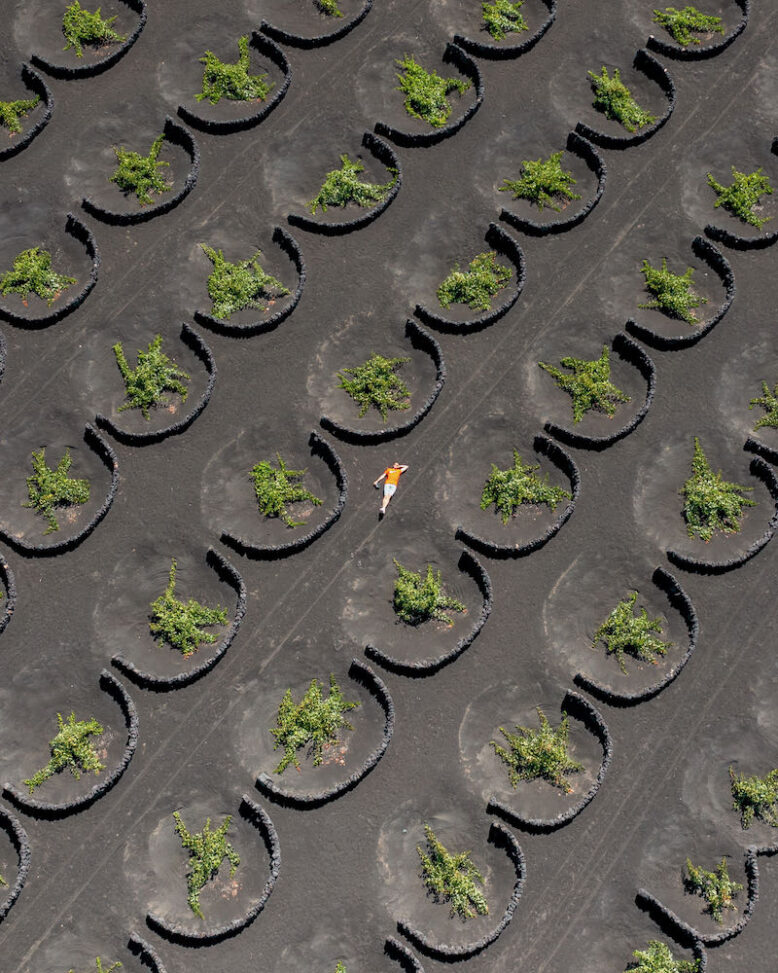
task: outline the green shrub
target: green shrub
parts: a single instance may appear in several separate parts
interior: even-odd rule
[[[446,308],[452,303],[467,304],[472,310],[489,310],[493,296],[506,287],[512,275],[512,269],[497,263],[497,252],[491,251],[477,255],[470,263],[468,271],[460,271],[458,263],[437,289],[437,298],[442,307]]]
[[[122,968],[122,963],[119,961],[114,962],[108,967],[103,966],[102,959],[98,956],[96,959],[95,973],[111,973],[116,970]],[[77,973],[72,968],[68,973]]]
[[[778,385],[771,391],[767,383],[762,381],[762,396],[750,399],[749,410],[758,405],[765,409],[766,414],[760,417],[754,427],[754,431],[763,427],[774,428],[778,428]]]
[[[639,615],[633,614],[638,592],[634,591],[630,597],[619,602],[595,633],[593,639],[593,648],[602,640],[606,645],[606,654],[615,655],[622,672],[626,674],[625,654],[629,654],[638,660],[656,663],[656,655],[664,656],[673,643],[662,639],[655,634],[661,632],[661,622],[659,618],[649,619],[646,609],[642,607]]]
[[[387,419],[388,411],[407,410],[410,406],[410,394],[406,385],[396,374],[397,370],[411,359],[406,357],[388,358],[374,353],[363,365],[350,368],[344,368],[338,373],[339,383],[337,387],[343,389],[360,406],[359,417],[363,417],[372,406],[378,409],[385,423]]]
[[[524,1],[512,2],[512,0],[494,0],[494,2],[482,2],[482,9],[484,26],[487,32],[497,41],[505,39],[507,33],[527,31],[529,28],[520,11]]]
[[[234,264],[225,260],[222,250],[216,250],[202,243],[200,247],[214,266],[207,283],[208,293],[213,303],[212,314],[217,318],[228,320],[233,313],[249,308],[257,308],[266,311],[276,298],[290,294],[290,291],[278,280],[264,271],[256,259],[262,251],[258,250],[252,257]]]
[[[206,51],[204,57],[199,59],[205,66],[203,73],[202,90],[195,97],[198,102],[207,98],[212,105],[218,104],[221,98],[238,101],[265,100],[270,90],[274,87],[273,83],[266,83],[267,74],[257,75],[249,75],[249,36],[245,35],[238,40],[239,58],[235,64],[224,63],[210,51]]]
[[[34,247],[19,253],[14,260],[13,268],[0,276],[0,294],[4,296],[15,293],[22,295],[23,304],[27,307],[27,300],[32,292],[46,301],[50,307],[63,290],[75,283],[77,279],[58,274],[51,270],[51,253],[38,247]]]
[[[126,194],[135,193],[140,205],[153,203],[151,194],[170,191],[173,183],[167,183],[157,171],[160,167],[168,167],[170,163],[157,160],[165,138],[164,132],[152,144],[149,154],[145,156],[117,147],[113,147],[119,164],[109,181],[114,182]]]
[[[654,300],[637,305],[641,308],[648,309],[658,308],[672,317],[681,319],[692,325],[700,323],[691,310],[707,303],[707,299],[701,297],[691,290],[691,280],[694,272],[692,268],[688,268],[683,275],[677,275],[668,271],[666,258],[662,258],[662,269],[652,267],[645,258],[641,270],[645,277],[645,288],[654,295]]]
[[[594,107],[610,119],[620,122],[626,130],[632,133],[656,121],[656,117],[640,107],[627,87],[621,80],[619,69],[614,69],[613,78],[609,76],[607,68],[603,65],[599,76],[593,72],[588,72],[595,95]]]
[[[37,94],[34,98],[18,100],[8,102],[0,101],[0,125],[8,129],[10,133],[20,133],[22,130],[20,119],[37,106],[40,102],[40,98]]]
[[[559,361],[562,367],[569,370],[572,374],[567,374],[555,367],[543,362],[538,364],[555,379],[559,388],[571,395],[574,423],[580,422],[588,411],[595,410],[606,414],[612,419],[619,403],[629,402],[631,398],[609,381],[610,371],[609,352],[607,346],[603,346],[601,358],[592,361],[582,360],[566,356]]]
[[[726,858],[722,858],[714,873],[695,866],[687,856],[686,865],[687,874],[684,878],[684,887],[691,893],[698,893],[706,903],[706,909],[717,923],[723,923],[723,909],[736,910],[733,900],[739,891],[743,891],[743,885],[730,880],[728,870]]]
[[[283,757],[274,772],[280,774],[292,763],[299,772],[301,768],[296,752],[308,746],[313,755],[313,766],[319,766],[323,761],[323,747],[338,744],[338,730],[344,727],[353,731],[353,726],[344,718],[343,714],[359,706],[359,703],[346,700],[335,680],[334,675],[330,675],[330,687],[328,697],[324,699],[321,682],[314,678],[299,704],[294,704],[291,689],[287,689],[280,704],[277,717],[277,727],[269,729],[275,741],[274,748],[284,747]]]
[[[156,640],[159,645],[167,644],[180,651],[184,657],[189,657],[199,648],[200,644],[213,644],[217,638],[214,634],[202,630],[203,626],[224,625],[227,621],[227,610],[220,607],[213,609],[205,607],[191,598],[186,604],[175,597],[176,575],[177,563],[175,557],[171,563],[167,588],[151,605],[151,616],[149,625],[152,635],[158,636]]]
[[[714,473],[700,445],[698,437],[694,437],[694,453],[692,461],[692,473],[679,492],[684,498],[683,515],[687,525],[687,532],[690,537],[698,537],[707,542],[717,529],[725,533],[739,532],[741,528],[740,519],[743,515],[743,507],[756,505],[756,503],[742,495],[752,489],[722,479],[721,471]]]
[[[407,114],[428,122],[432,127],[439,128],[445,125],[452,111],[446,96],[455,91],[462,95],[471,85],[469,81],[456,78],[442,78],[434,71],[428,72],[417,63],[414,58],[406,55],[403,59],[395,61],[404,73],[396,75],[400,83],[398,89],[406,95],[404,104]]]
[[[253,467],[249,473],[253,483],[260,511],[265,517],[278,517],[290,528],[304,525],[305,521],[293,521],[287,509],[287,504],[308,501],[316,506],[322,505],[322,500],[303,488],[297,481],[302,479],[307,470],[294,470],[287,468],[282,458],[277,454],[278,467],[273,467],[269,461],[262,461]]]
[[[470,852],[450,853],[437,838],[432,828],[425,823],[424,828],[427,844],[426,852],[419,845],[416,849],[421,861],[422,878],[425,886],[433,895],[435,902],[450,902],[450,917],[459,916],[463,921],[476,916],[488,914],[489,908],[483,892],[476,887],[476,882],[483,884],[483,878],[470,858]]]
[[[571,494],[563,489],[549,484],[547,472],[542,478],[535,473],[541,465],[524,465],[518,452],[513,449],[514,465],[506,470],[500,470],[495,464],[491,464],[491,472],[484,485],[479,508],[486,510],[491,504],[495,504],[495,512],[500,512],[503,524],[507,523],[510,518],[522,504],[546,504],[553,512],[560,501],[564,499],[571,499]]]
[[[347,969],[343,963],[339,961],[336,966],[334,973],[347,973]]]
[[[175,822],[175,831],[181,839],[182,847],[189,852],[189,858],[187,876],[187,902],[192,912],[201,919],[205,918],[199,903],[200,893],[207,883],[218,874],[223,860],[228,859],[230,866],[230,878],[233,877],[240,863],[240,858],[226,838],[231,821],[231,816],[226,816],[223,822],[215,831],[211,830],[211,818],[207,817],[203,830],[193,834],[188,831],[181,818],[180,814],[177,810],[173,815]]]
[[[444,595],[442,591],[441,572],[434,573],[431,565],[427,565],[425,577],[402,566],[397,560],[393,559],[398,575],[395,581],[393,600],[394,611],[402,621],[412,625],[418,625],[430,619],[445,621],[451,626],[453,622],[446,613],[447,611],[466,612],[466,606],[452,597]]]
[[[306,205],[313,215],[319,206],[326,213],[328,205],[343,207],[352,202],[361,207],[369,207],[384,200],[397,180],[396,170],[391,170],[394,174],[390,182],[382,185],[362,181],[357,178],[358,174],[364,171],[364,165],[359,161],[352,161],[346,153],[341,157],[341,168],[327,173],[323,184],[317,196]]]
[[[676,960],[669,948],[665,943],[658,941],[649,941],[647,950],[635,950],[632,955],[637,962],[630,965],[624,973],[698,973],[700,968],[698,960],[690,961]]]
[[[59,530],[59,525],[54,512],[55,507],[70,505],[80,505],[89,501],[90,487],[88,479],[76,479],[66,476],[72,464],[68,448],[55,470],[50,469],[45,462],[45,447],[40,450],[32,452],[33,475],[26,479],[29,500],[21,506],[33,509],[41,513],[49,524],[43,535]]]
[[[653,22],[659,24],[669,32],[675,41],[683,47],[687,47],[691,43],[698,45],[702,42],[692,33],[718,33],[723,34],[725,31],[721,17],[703,14],[693,6],[687,6],[682,9],[670,7],[665,8],[664,12],[658,9],[654,9]]]
[[[326,15],[338,18],[342,18],[343,14],[337,5],[337,0],[315,0],[315,4],[320,11]]]
[[[73,711],[65,722],[58,712],[57,717],[59,731],[49,743],[51,757],[47,764],[30,778],[23,781],[31,794],[49,778],[67,768],[76,780],[80,780],[81,772],[99,774],[105,767],[100,761],[96,749],[89,739],[92,736],[99,736],[103,734],[103,726],[94,718],[84,721],[76,721]]]
[[[762,175],[762,167],[751,173],[744,173],[731,166],[733,181],[731,185],[726,187],[716,181],[711,173],[707,173],[707,181],[718,197],[713,208],[723,207],[746,223],[759,229],[773,217],[760,218],[752,211],[763,195],[772,195],[774,191],[767,176]]]
[[[741,818],[741,825],[744,830],[748,829],[752,821],[756,818],[773,827],[778,827],[778,769],[773,769],[764,777],[753,776],[747,777],[742,774],[736,775],[731,766],[729,770],[733,803],[733,809],[739,811]]]
[[[127,401],[118,408],[119,412],[134,408],[140,408],[145,419],[150,420],[150,407],[167,403],[166,391],[175,392],[185,401],[189,390],[182,380],[190,381],[190,376],[184,372],[161,351],[162,335],[156,335],[145,352],[140,348],[137,353],[137,364],[134,370],[130,368],[124,354],[122,343],[118,342],[112,347],[117,364],[125,384]]]
[[[516,788],[521,780],[545,779],[566,793],[571,793],[572,787],[564,774],[583,770],[583,766],[572,759],[568,751],[569,719],[565,712],[562,721],[556,729],[552,729],[543,711],[538,707],[537,712],[540,724],[539,731],[516,725],[514,734],[500,727],[500,731],[509,745],[505,748],[493,740],[489,742],[496,754],[507,767],[511,786]]]
[[[554,199],[567,200],[582,199],[581,195],[573,193],[569,187],[576,184],[571,172],[563,171],[560,161],[564,153],[560,151],[553,154],[547,159],[523,160],[519,180],[503,179],[504,185],[499,190],[513,193],[513,199],[525,199],[536,204],[540,212],[546,206],[557,212],[561,212],[562,207],[554,204]]]
[[[62,31],[68,43],[64,49],[66,51],[75,47],[76,57],[83,57],[82,45],[87,44],[98,45],[125,41],[126,37],[118,34],[111,26],[117,18],[116,16],[105,19],[101,18],[101,10],[99,6],[94,13],[90,13],[85,9],[81,8],[79,0],[75,0],[66,8],[63,18]]]

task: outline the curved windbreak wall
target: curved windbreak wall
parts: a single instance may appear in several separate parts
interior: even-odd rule
[[[372,133],[366,131],[362,140],[362,146],[370,152],[378,162],[386,167],[394,182],[385,198],[377,205],[371,208],[364,214],[351,220],[329,221],[325,218],[318,219],[305,214],[291,213],[287,217],[290,224],[318,234],[329,236],[342,235],[367,226],[379,217],[389,206],[395,198],[402,185],[402,171],[399,157],[387,143]],[[330,209],[336,208],[330,205]]]
[[[261,103],[261,107],[245,116],[221,119],[213,117],[207,117],[184,105],[178,105],[177,113],[187,124],[198,130],[209,134],[224,135],[249,129],[258,125],[268,117],[278,106],[287,94],[292,77],[292,70],[285,53],[270,39],[255,31],[251,33],[250,47],[265,57],[280,71],[282,78],[281,84],[275,86],[269,98]]]
[[[147,17],[145,0],[116,0],[138,16],[137,24],[122,43],[114,47],[106,57],[92,63],[79,64],[75,56],[67,63],[54,61],[41,54],[32,53],[30,60],[33,64],[57,79],[70,80],[94,77],[108,70],[126,55],[138,39],[145,26]],[[50,7],[51,16],[57,17],[56,7]]]
[[[137,712],[133,701],[121,683],[108,670],[103,670],[100,676],[99,687],[115,701],[121,711],[127,732],[126,744],[119,764],[111,770],[85,794],[62,803],[51,803],[33,797],[12,783],[7,782],[3,786],[3,796],[25,812],[33,816],[45,819],[61,819],[84,810],[89,807],[116,785],[129,765],[137,747],[139,728]]]
[[[216,365],[210,348],[199,334],[187,324],[183,323],[181,333],[181,341],[190,348],[204,367],[208,377],[206,388],[196,403],[184,417],[169,425],[149,431],[135,431],[124,428],[115,420],[102,414],[96,414],[95,425],[107,431],[122,444],[136,446],[156,443],[171,436],[183,433],[204,410],[211,398],[217,374]]]
[[[748,25],[751,5],[751,0],[734,0],[734,4],[741,10],[742,17],[733,29],[727,32],[722,39],[716,40],[720,35],[714,34],[714,41],[680,46],[673,41],[670,35],[660,36],[649,35],[645,46],[650,50],[663,56],[680,61],[704,60],[716,56],[725,50],[741,35]]]
[[[40,75],[24,63],[21,70],[21,77],[26,87],[40,98],[42,110],[37,113],[38,117],[30,128],[21,132],[13,143],[0,151],[0,161],[9,159],[25,149],[50,121],[54,107],[54,99],[48,86]]]
[[[163,128],[163,133],[167,142],[181,148],[190,159],[190,167],[183,186],[171,196],[155,204],[137,209],[125,211],[116,211],[107,208],[87,197],[82,200],[82,207],[92,216],[110,225],[130,225],[147,221],[171,211],[181,203],[196,185],[200,162],[199,147],[190,132],[167,116]]]
[[[456,119],[448,125],[426,132],[415,132],[403,130],[383,121],[376,122],[374,129],[377,134],[387,137],[401,147],[424,147],[434,145],[455,135],[478,110],[483,102],[484,94],[484,86],[480,70],[475,62],[458,45],[449,43],[446,48],[443,57],[443,62],[455,65],[464,76],[470,79],[475,90],[476,98],[464,112],[457,115]]]
[[[59,321],[80,307],[97,282],[101,259],[97,244],[91,230],[71,213],[67,213],[64,231],[82,245],[91,263],[91,268],[87,281],[75,295],[51,312],[33,318],[10,308],[0,306],[0,318],[18,327],[31,330],[46,327]]]
[[[632,66],[658,85],[667,100],[667,107],[664,113],[652,124],[632,134],[622,136],[612,134],[607,131],[597,129],[583,122],[577,122],[575,131],[599,147],[613,149],[624,149],[641,144],[650,138],[667,123],[675,107],[676,99],[675,85],[669,73],[661,63],[644,49],[640,49],[636,52]]]
[[[200,324],[219,334],[235,337],[248,337],[273,330],[292,314],[300,300],[305,285],[306,271],[302,253],[295,239],[281,227],[276,226],[271,239],[288,258],[297,275],[297,282],[288,300],[283,298],[284,304],[279,310],[263,320],[245,324],[231,324],[228,320],[217,318],[208,313],[197,310],[193,313],[195,320]]]
[[[361,7],[352,15],[348,17],[333,30],[329,31],[324,31],[318,34],[302,34],[277,26],[264,20],[260,24],[260,30],[269,37],[281,44],[300,49],[310,49],[327,46],[346,36],[363,21],[372,8],[373,0],[363,0]]]
[[[529,52],[544,36],[555,21],[557,10],[557,0],[541,0],[547,11],[547,16],[536,27],[530,29],[529,35],[525,40],[523,32],[518,34],[519,39],[514,41],[510,33],[502,43],[494,41],[490,42],[476,40],[464,34],[456,33],[453,38],[454,42],[469,54],[488,60],[511,60]]]

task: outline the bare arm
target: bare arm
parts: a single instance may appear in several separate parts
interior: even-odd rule
[[[378,487],[379,484],[381,480],[383,480],[386,474],[382,473],[373,483],[374,487]]]

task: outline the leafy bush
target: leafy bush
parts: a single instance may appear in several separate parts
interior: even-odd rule
[[[76,479],[66,476],[72,464],[69,448],[65,452],[55,471],[48,467],[45,461],[45,447],[40,450],[32,452],[33,475],[26,479],[29,500],[21,506],[41,512],[49,524],[43,535],[59,530],[59,525],[54,513],[54,508],[66,505],[82,505],[90,499],[90,485],[88,479]]]
[[[287,689],[282,699],[277,716],[277,727],[270,730],[275,741],[274,748],[284,747],[284,755],[274,772],[280,774],[292,763],[299,772],[301,768],[296,751],[308,746],[313,755],[313,766],[319,766],[323,761],[323,747],[338,744],[338,730],[343,727],[353,730],[353,726],[344,718],[343,714],[359,706],[358,702],[346,701],[333,675],[330,675],[330,689],[326,700],[322,692],[322,683],[314,678],[299,704],[295,705],[292,696],[291,689]]]
[[[13,268],[0,276],[0,294],[4,296],[14,293],[21,294],[26,307],[28,296],[33,293],[46,301],[50,307],[63,290],[75,283],[77,279],[58,274],[51,270],[51,253],[38,247],[33,247],[18,254],[14,260]]]
[[[722,206],[744,222],[759,229],[773,217],[760,218],[752,211],[763,195],[772,195],[774,191],[767,176],[762,175],[762,168],[747,174],[739,171],[732,165],[733,183],[726,187],[716,181],[711,173],[707,173],[707,181],[718,197],[713,208]]]
[[[337,5],[337,0],[315,0],[315,3],[318,9],[327,16],[332,16],[338,18],[342,18],[343,14]]]
[[[706,909],[717,923],[723,923],[723,909],[736,910],[733,900],[739,891],[743,890],[743,885],[729,880],[726,858],[722,858],[714,873],[695,866],[688,857],[686,863],[687,874],[684,878],[684,887],[691,893],[698,893],[706,901]]]
[[[308,501],[317,506],[322,505],[322,500],[303,488],[298,482],[308,470],[290,470],[277,452],[278,467],[273,467],[269,461],[263,461],[254,466],[248,475],[252,479],[260,511],[265,517],[278,517],[290,528],[304,525],[305,521],[293,521],[287,509],[287,504]]]
[[[20,119],[37,106],[40,101],[40,97],[37,94],[34,98],[17,100],[8,102],[0,101],[0,125],[8,129],[10,133],[20,133],[22,130]]]
[[[497,252],[491,251],[477,255],[471,262],[467,271],[460,271],[458,263],[437,289],[437,298],[442,307],[446,308],[452,303],[467,304],[472,310],[490,310],[492,297],[506,287],[512,275],[512,269],[497,263]]]
[[[455,91],[462,95],[471,85],[469,81],[456,78],[442,78],[434,71],[428,72],[411,57],[407,55],[402,59],[395,62],[403,70],[403,74],[397,74],[400,83],[398,89],[406,95],[404,104],[407,114],[428,122],[432,127],[439,128],[445,125],[452,111],[446,96]]]
[[[747,777],[742,774],[736,775],[731,766],[729,770],[733,803],[733,809],[739,811],[741,816],[741,825],[744,830],[749,829],[754,817],[773,827],[778,827],[778,769],[773,769],[764,777],[753,776]]]
[[[569,718],[564,712],[562,721],[556,729],[552,729],[543,711],[538,707],[537,712],[540,724],[539,731],[516,725],[514,734],[500,727],[500,731],[509,745],[505,748],[493,740],[489,742],[496,754],[507,767],[511,785],[516,788],[521,780],[545,779],[566,793],[571,793],[572,787],[564,774],[583,770],[583,766],[572,759],[568,752]]]
[[[491,504],[495,504],[495,512],[500,512],[503,524],[507,523],[510,518],[522,504],[545,504],[554,511],[558,503],[565,499],[571,499],[571,494],[561,488],[549,485],[547,472],[542,478],[535,473],[541,465],[524,465],[516,448],[513,452],[514,462],[512,467],[501,471],[495,464],[491,464],[491,472],[484,485],[479,508],[486,510]]]
[[[757,404],[766,410],[766,414],[760,417],[754,427],[754,431],[763,427],[774,428],[778,428],[778,386],[777,384],[771,392],[767,383],[762,381],[762,396],[754,398],[750,400],[749,409],[753,409]]]
[[[192,598],[186,604],[175,597],[176,575],[177,561],[173,558],[171,564],[167,589],[151,605],[151,616],[149,625],[152,635],[159,636],[156,640],[159,645],[166,643],[180,651],[184,657],[190,656],[199,648],[200,644],[213,644],[217,637],[211,633],[203,631],[201,627],[227,624],[227,610],[220,607],[213,609],[205,607]]]
[[[336,966],[334,973],[347,973],[347,969],[343,963],[339,961]]]
[[[75,47],[76,57],[83,57],[82,44],[105,44],[124,41],[126,37],[118,34],[111,26],[117,18],[116,16],[105,19],[101,18],[101,10],[99,6],[94,13],[90,13],[85,9],[81,8],[79,0],[75,0],[66,8],[63,18],[62,31],[68,43],[64,49],[66,51]]]
[[[338,388],[342,388],[360,406],[359,417],[363,417],[372,405],[378,409],[385,423],[389,411],[406,410],[410,407],[410,394],[406,385],[396,374],[397,370],[411,359],[406,357],[388,358],[374,353],[363,365],[350,368],[344,368],[338,373],[339,383]]]
[[[641,308],[648,309],[658,308],[672,317],[679,318],[690,324],[698,324],[699,320],[691,310],[707,303],[707,299],[699,296],[691,289],[691,280],[694,272],[692,268],[688,268],[683,275],[677,275],[668,271],[666,258],[662,258],[662,269],[653,267],[644,259],[641,271],[644,275],[646,289],[655,296],[653,301],[637,305]]]
[[[483,884],[483,878],[470,858],[470,852],[449,853],[437,838],[432,828],[425,823],[424,828],[427,844],[426,853],[419,845],[416,849],[421,861],[422,878],[426,887],[433,895],[435,901],[451,902],[450,917],[459,916],[463,921],[476,916],[488,914],[489,909],[483,892],[476,887],[476,882]]]
[[[59,731],[49,743],[51,757],[48,763],[30,778],[23,781],[31,794],[49,778],[67,768],[76,780],[80,780],[81,772],[98,774],[104,767],[99,758],[94,746],[88,739],[92,736],[99,736],[103,734],[103,726],[94,718],[84,721],[76,721],[74,712],[71,712],[66,722],[58,712],[57,717]]]
[[[546,206],[559,213],[563,207],[554,205],[553,199],[575,200],[582,198],[579,194],[572,193],[570,186],[577,184],[571,173],[563,170],[560,161],[564,153],[562,150],[544,159],[532,160],[522,160],[520,178],[517,180],[503,179],[504,185],[499,190],[513,193],[513,199],[525,199],[536,204],[540,212]]]
[[[675,41],[683,47],[687,47],[691,43],[698,45],[702,42],[692,33],[718,33],[723,34],[725,31],[721,17],[703,14],[693,6],[687,6],[682,9],[668,7],[663,11],[654,8],[653,22],[659,24],[669,32]]]
[[[756,503],[742,495],[753,488],[722,480],[721,471],[714,473],[700,445],[698,437],[694,437],[694,455],[692,461],[692,473],[679,492],[684,498],[683,515],[687,525],[687,532],[690,537],[699,537],[707,543],[716,529],[726,533],[736,533],[741,529],[740,519],[743,515],[743,507],[756,505]]]
[[[524,1],[512,2],[512,0],[494,0],[494,2],[482,2],[482,9],[484,25],[487,32],[497,41],[505,39],[507,33],[527,31],[529,28],[520,11]]]
[[[642,607],[639,615],[633,614],[638,592],[634,591],[630,597],[619,602],[593,635],[593,648],[601,641],[605,642],[607,655],[615,655],[622,672],[626,674],[625,654],[629,654],[639,660],[656,663],[656,655],[665,655],[673,643],[659,638],[655,633],[661,632],[661,622],[659,618],[649,619],[646,609]]]
[[[118,412],[133,408],[140,408],[145,419],[150,420],[150,407],[167,403],[166,391],[176,392],[185,402],[189,390],[182,380],[190,381],[190,376],[184,372],[161,351],[162,335],[156,335],[145,352],[140,348],[137,353],[137,364],[134,370],[130,368],[124,354],[122,343],[118,342],[112,347],[117,364],[125,384],[127,401],[119,407]]]
[[[213,303],[212,312],[215,317],[226,320],[234,313],[249,308],[257,308],[266,311],[276,298],[287,295],[291,292],[278,280],[264,271],[256,259],[262,251],[258,250],[252,257],[234,264],[226,261],[221,250],[216,250],[202,243],[200,247],[214,266],[207,283],[208,293]]]
[[[200,893],[207,883],[218,874],[223,860],[228,859],[230,866],[230,878],[233,877],[240,863],[240,858],[226,838],[231,821],[231,816],[226,816],[223,822],[215,831],[211,831],[211,820],[208,816],[201,832],[192,834],[188,831],[181,818],[180,814],[177,810],[173,815],[175,822],[175,831],[181,839],[182,847],[189,852],[189,859],[187,875],[187,901],[191,911],[201,919],[205,918],[199,903]]]
[[[212,105],[217,104],[223,97],[229,100],[244,101],[255,99],[261,101],[265,100],[270,90],[274,87],[273,83],[266,83],[267,74],[257,75],[249,75],[249,36],[245,35],[238,40],[239,60],[233,64],[223,62],[210,51],[206,51],[204,57],[198,60],[206,65],[203,72],[202,91],[194,96],[198,102],[207,98]]]
[[[609,76],[607,68],[603,65],[599,76],[591,71],[587,72],[595,93],[594,107],[610,119],[620,122],[626,130],[632,133],[656,121],[656,117],[640,107],[625,84],[621,81],[619,69],[614,69],[613,78]]]
[[[666,943],[651,940],[648,944],[647,950],[635,950],[632,955],[637,962],[630,965],[624,973],[698,973],[700,968],[698,960],[690,961],[676,960]]]
[[[157,171],[160,168],[169,166],[168,162],[157,160],[165,137],[163,132],[152,144],[149,154],[145,156],[117,147],[113,147],[119,165],[109,180],[115,183],[126,194],[135,193],[140,204],[149,204],[153,202],[151,194],[170,191],[173,183],[167,183]]]
[[[580,422],[587,411],[594,410],[607,414],[612,419],[619,403],[629,402],[631,398],[609,381],[610,373],[609,352],[607,346],[603,346],[601,358],[592,361],[582,360],[566,356],[559,361],[562,367],[569,370],[572,374],[567,374],[555,367],[543,362],[538,364],[555,379],[559,388],[571,395],[574,423]]]
[[[412,625],[418,625],[430,619],[444,621],[453,626],[453,621],[447,616],[446,611],[466,612],[466,606],[457,600],[442,593],[441,572],[434,573],[431,565],[427,565],[425,577],[402,566],[397,560],[392,559],[399,575],[395,581],[393,600],[394,611],[402,621]]]
[[[121,968],[123,964],[119,961],[114,962],[108,967],[104,967],[100,956],[96,957],[96,968],[95,966],[96,973],[110,973]],[[68,973],[75,973],[75,971],[71,969]]]
[[[364,165],[359,161],[352,161],[346,153],[341,157],[341,168],[327,173],[323,184],[317,196],[306,205],[313,215],[319,206],[326,213],[328,205],[344,207],[352,201],[361,207],[371,206],[384,200],[397,180],[396,170],[391,170],[394,174],[392,180],[384,185],[364,182],[357,178],[358,174],[364,171]]]

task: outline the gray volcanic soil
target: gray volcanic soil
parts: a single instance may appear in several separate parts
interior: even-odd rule
[[[634,587],[660,613],[650,573],[684,537],[674,495],[698,434],[714,467],[743,482],[748,473],[739,448],[756,415],[746,407],[763,380],[775,384],[775,251],[730,252],[738,296],[723,321],[700,344],[679,353],[652,353],[659,370],[655,403],[635,433],[603,453],[575,452],[583,480],[577,509],[557,537],[528,559],[488,562],[495,608],[479,639],[456,662],[425,681],[384,675],[396,707],[395,736],[382,762],[353,792],[312,812],[264,804],[278,829],[283,861],[279,882],[263,913],[245,932],[212,948],[189,950],[163,941],[144,927],[146,909],[181,892],[140,862],[127,864],[128,849],[145,849],[176,806],[214,817],[234,812],[270,753],[255,737],[283,690],[335,672],[349,693],[348,661],[363,652],[364,630],[343,622],[359,581],[385,608],[385,566],[398,551],[415,566],[438,563],[459,595],[453,527],[474,512],[490,461],[507,466],[514,444],[526,458],[556,393],[535,364],[560,353],[595,355],[643,301],[641,259],[693,265],[710,310],[723,291],[688,248],[716,212],[706,202],[705,172],[762,164],[774,176],[776,9],[755,2],[748,29],[724,54],[707,62],[667,62],[679,92],[671,121],[642,147],[605,153],[609,174],[604,198],[580,227],[550,239],[522,238],[528,277],[521,299],[500,322],[475,335],[440,335],[449,378],[432,412],[404,440],[372,448],[335,444],[349,474],[350,498],[339,523],[305,552],[269,564],[230,556],[249,589],[246,619],[228,654],[203,680],[170,694],[145,692],[126,681],[140,715],[140,746],[120,783],[87,811],[59,822],[24,818],[34,857],[25,889],[0,928],[0,953],[7,973],[85,971],[98,953],[136,973],[124,946],[132,929],[147,934],[172,973],[210,973],[234,968],[331,972],[341,959],[351,973],[399,969],[381,950],[401,914],[447,942],[480,934],[423,897],[413,849],[425,820],[483,867],[495,922],[514,880],[504,852],[488,845],[483,785],[462,758],[460,726],[493,685],[508,696],[480,744],[504,721],[529,719],[540,704],[552,720],[582,661],[572,647],[557,649],[566,616],[576,639]],[[172,554],[182,558],[182,594],[234,606],[234,595],[203,562],[206,549],[250,511],[230,485],[242,472],[244,444],[289,451],[290,462],[319,470],[304,444],[324,405],[310,390],[311,366],[350,321],[366,323],[382,346],[455,261],[470,259],[506,198],[497,188],[522,160],[557,151],[577,119],[607,127],[593,109],[585,70],[618,65],[630,83],[632,57],[651,29],[644,3],[560,0],[557,21],[531,53],[515,61],[481,63],[487,93],[482,107],[455,137],[429,149],[400,149],[404,185],[392,206],[365,230],[332,239],[297,231],[309,274],[300,306],[275,331],[246,340],[207,334],[220,371],[210,405],[184,435],[144,448],[117,446],[121,475],[118,498],[99,529],[72,553],[38,561],[4,551],[16,576],[19,604],[0,641],[1,745],[7,773],[19,774],[44,755],[53,713],[83,700],[104,716],[96,678],[118,648],[141,634],[148,603],[162,589]],[[19,526],[31,449],[70,443],[80,447],[85,423],[117,402],[105,379],[87,375],[112,373],[111,343],[124,339],[130,351],[159,331],[172,341],[196,309],[207,310],[205,241],[235,260],[261,247],[269,270],[293,288],[292,266],[269,236],[376,120],[403,121],[391,60],[413,52],[436,64],[453,29],[474,29],[446,4],[379,2],[353,34],[319,51],[288,50],[294,76],[287,98],[257,129],[229,136],[197,135],[203,161],[197,188],[173,213],[128,229],[90,221],[103,256],[98,285],[78,312],[42,332],[1,326],[9,350],[0,388],[3,462],[0,517]],[[702,621],[698,650],[680,677],[657,698],[632,710],[600,707],[613,735],[614,757],[600,794],[574,823],[550,836],[519,835],[529,874],[513,921],[498,941],[466,964],[473,973],[619,973],[658,928],[633,902],[641,884],[672,903],[679,861],[730,856],[737,875],[745,845],[774,841],[775,831],[760,825],[744,833],[729,803],[728,766],[763,775],[778,764],[773,586],[778,550],[773,542],[744,567],[722,577],[680,576]],[[230,52],[237,36],[279,12],[260,3],[150,2],[147,28],[125,59],[96,79],[50,82],[57,105],[50,124],[28,149],[2,164],[2,264],[24,247],[43,242],[80,278],[90,270],[83,249],[63,233],[65,213],[77,209],[95,174],[80,176],[75,163],[104,167],[111,144],[148,140],[198,78],[191,61],[207,46]],[[760,902],[748,930],[710,955],[709,973],[770,970],[777,950],[778,882],[774,860],[762,858]],[[1,59],[10,72],[35,49],[46,52],[55,6],[9,2]],[[378,523],[373,479],[395,458],[410,465],[384,522]],[[245,908],[268,876],[265,850],[252,836],[245,848]],[[723,556],[769,520],[765,490],[758,483],[742,536],[712,543]],[[379,740],[380,712],[359,688],[371,747]],[[523,516],[504,530],[492,514],[489,537],[534,536]],[[590,604],[555,586],[572,564]],[[659,88],[635,78],[648,108],[663,108]],[[635,399],[645,392],[637,371],[622,377]],[[215,517],[218,485],[224,484],[224,521]],[[177,349],[178,360],[200,380],[202,371]],[[0,868],[13,881],[4,837]],[[94,467],[95,497],[109,480]]]

